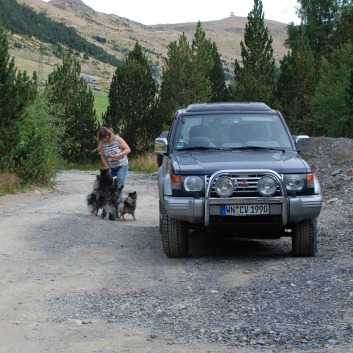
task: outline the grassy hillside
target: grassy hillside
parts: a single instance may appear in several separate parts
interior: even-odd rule
[[[101,122],[102,122],[101,117],[102,117],[102,113],[106,112],[106,110],[109,104],[108,99],[108,93],[104,92],[99,92],[94,90],[92,91],[94,98],[94,106],[96,110],[97,114],[98,121]]]

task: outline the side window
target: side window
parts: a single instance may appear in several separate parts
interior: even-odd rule
[[[175,114],[174,119],[173,117],[172,123],[169,130],[168,137],[168,145],[170,145],[170,143],[173,143],[172,140],[175,135],[175,130],[177,129],[178,123],[177,125],[178,118],[178,114]]]
[[[197,130],[197,126],[199,126],[201,122],[201,118],[187,118],[180,122],[179,131],[177,138],[175,141],[175,145],[176,149],[181,149],[187,147],[188,147],[189,141],[192,136],[190,136],[190,132]]]

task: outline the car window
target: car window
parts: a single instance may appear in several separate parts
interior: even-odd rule
[[[277,115],[261,114],[207,114],[199,115],[184,116],[179,124],[178,137],[175,144],[175,149],[181,149],[193,147],[226,147],[234,148],[247,146],[277,148],[291,148],[292,145],[281,120]]]

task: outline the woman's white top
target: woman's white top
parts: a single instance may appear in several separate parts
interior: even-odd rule
[[[106,157],[110,168],[116,168],[122,166],[124,166],[128,164],[128,159],[127,155],[125,155],[119,158],[111,158],[110,156],[112,155],[121,153],[123,151],[120,146],[119,143],[119,136],[115,136],[112,140],[112,143],[104,141],[101,144],[104,154]]]

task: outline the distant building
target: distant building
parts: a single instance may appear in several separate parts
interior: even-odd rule
[[[231,12],[230,17],[235,17],[235,12]]]
[[[98,85],[97,81],[93,78],[89,76],[83,75],[79,76],[84,79],[88,86],[89,87],[94,88]]]

